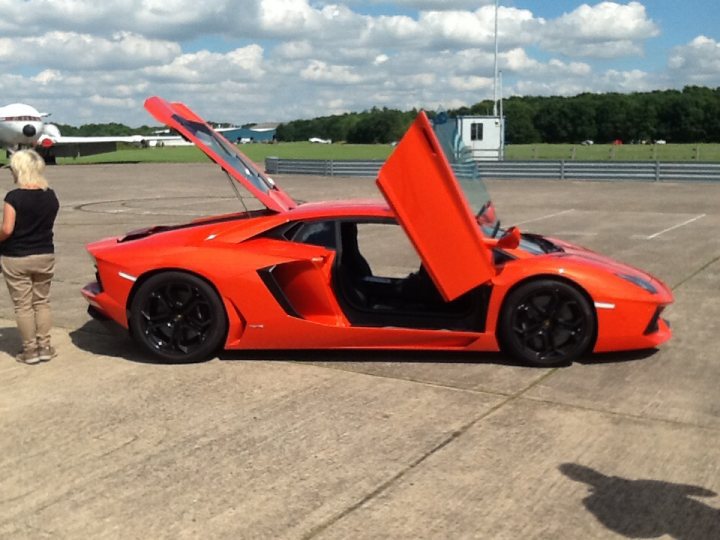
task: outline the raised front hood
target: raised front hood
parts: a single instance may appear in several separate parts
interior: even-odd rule
[[[159,97],[150,97],[145,102],[145,108],[154,118],[170,127],[192,142],[232,177],[242,185],[271,211],[284,212],[297,206],[296,202],[276,185],[273,180],[265,176],[255,168],[251,160],[220,134],[215,131],[200,117],[183,104],[177,102],[171,103]]]

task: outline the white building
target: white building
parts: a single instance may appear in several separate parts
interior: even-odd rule
[[[464,144],[472,150],[473,158],[477,161],[499,161],[504,159],[504,118],[501,116],[461,116],[456,118],[458,132]]]

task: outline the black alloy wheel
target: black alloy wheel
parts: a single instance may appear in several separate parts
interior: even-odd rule
[[[206,359],[218,350],[226,336],[228,324],[224,307],[216,291],[205,281],[196,276],[180,272],[164,272],[151,277],[141,285],[134,297],[130,310],[130,327],[133,335],[144,348],[165,361],[175,363],[195,362]]]
[[[523,284],[509,294],[505,302],[500,320],[499,337],[503,350],[525,363],[544,367],[566,365],[571,363],[589,352],[594,343],[596,332],[596,317],[594,309],[586,296],[574,286],[566,282],[553,279],[542,279]]]

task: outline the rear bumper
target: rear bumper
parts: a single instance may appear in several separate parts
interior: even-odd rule
[[[91,282],[86,285],[82,288],[81,293],[89,305],[89,308],[91,308],[95,311],[107,317],[109,316],[103,309],[101,304],[97,300],[98,296],[102,294],[102,288],[98,282]]]
[[[81,288],[81,293],[89,305],[88,312],[93,318],[101,320],[109,318],[127,329],[127,316],[124,304],[120,305],[116,302],[104,291],[98,282],[92,282]]]

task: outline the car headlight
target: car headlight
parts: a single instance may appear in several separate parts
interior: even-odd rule
[[[644,278],[637,276],[628,274],[624,274],[618,273],[617,276],[643,289],[651,294],[657,294],[657,290],[650,281]]]

